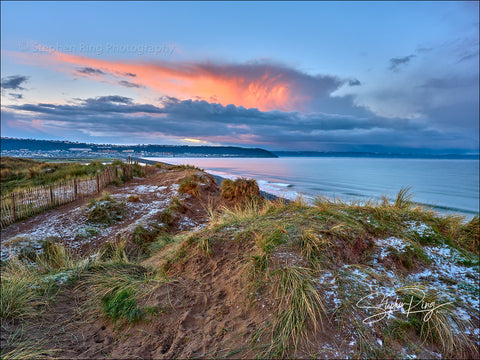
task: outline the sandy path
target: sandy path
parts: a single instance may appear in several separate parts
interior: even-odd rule
[[[171,171],[157,170],[156,173],[145,178],[135,178],[126,184],[118,187],[111,185],[105,189],[116,201],[124,201],[131,195],[139,195],[140,201],[136,202],[126,202],[127,213],[124,218],[111,226],[89,224],[85,210],[89,200],[99,195],[87,197],[59,207],[25,220],[13,224],[6,228],[1,230],[1,238],[2,242],[0,255],[3,261],[13,254],[17,254],[21,248],[28,246],[33,249],[37,250],[41,248],[41,242],[50,237],[58,238],[68,248],[82,255],[92,253],[108,240],[114,238],[119,234],[129,234],[139,225],[145,226],[170,204],[171,200],[176,196],[185,201],[189,200],[187,195],[179,194],[177,181],[185,176],[185,171]],[[196,227],[205,222],[205,215],[203,209],[197,204],[192,206],[193,216],[191,212],[183,217],[178,223],[178,230],[188,230]]]

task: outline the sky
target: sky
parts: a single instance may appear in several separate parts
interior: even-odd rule
[[[95,143],[139,144],[232,145],[272,150],[321,151],[359,151],[409,153],[479,153],[479,1],[373,2],[116,2],[19,2],[1,1],[1,137],[65,140]]]

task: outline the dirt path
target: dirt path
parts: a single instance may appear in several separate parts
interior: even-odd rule
[[[176,197],[185,202],[189,211],[183,215],[176,224],[177,230],[189,230],[202,225],[206,222],[206,215],[200,199],[195,199],[188,195],[178,193],[178,181],[187,175],[187,171],[167,171],[158,169],[156,173],[145,178],[135,178],[131,181],[119,187],[111,185],[105,189],[116,201],[126,201],[127,213],[124,218],[111,226],[100,226],[89,223],[85,210],[89,200],[99,195],[87,197],[59,207],[36,216],[13,224],[1,231],[2,244],[1,249],[1,256],[3,260],[27,247],[36,251],[40,249],[42,241],[49,238],[55,238],[78,255],[87,255],[96,251],[102,244],[118,235],[129,234],[139,225],[145,226],[170,204],[171,200]],[[139,195],[139,201],[133,202],[126,200],[131,195]]]

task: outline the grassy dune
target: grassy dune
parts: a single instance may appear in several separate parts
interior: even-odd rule
[[[76,296],[75,316],[85,323],[103,322],[112,335],[113,341],[102,349],[105,354],[159,358],[164,357],[218,357],[407,358],[478,358],[478,323],[479,217],[465,223],[461,217],[440,215],[413,205],[407,191],[401,190],[395,201],[347,203],[319,197],[313,206],[308,206],[300,199],[294,202],[268,201],[259,198],[256,182],[225,182],[221,195],[223,201],[204,203],[211,220],[208,226],[195,232],[172,234],[166,226],[155,230],[137,229],[131,238],[114,239],[95,255],[87,258],[76,258],[59,244],[46,242],[42,253],[30,259],[11,259],[2,265],[0,317],[10,336],[2,342],[2,358],[49,356],[65,356],[67,349],[55,348],[47,337],[28,337],[26,329],[45,326],[46,312],[56,312],[57,298],[64,296]],[[198,175],[190,175],[179,183],[179,193],[199,196],[201,188]],[[182,209],[182,202],[176,197],[162,214],[164,223]],[[122,340],[127,338],[143,346],[128,349]],[[140,253],[132,251],[133,244],[143,249]]]

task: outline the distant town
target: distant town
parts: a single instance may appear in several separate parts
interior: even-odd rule
[[[1,138],[1,155],[6,156],[45,159],[50,158],[74,159],[79,158],[123,158],[128,156],[137,158],[148,157],[257,157],[268,158],[277,157],[276,155],[266,150],[258,148],[248,148],[221,146],[146,145],[124,145],[102,144],[93,144],[65,141],[27,139],[7,138]]]

